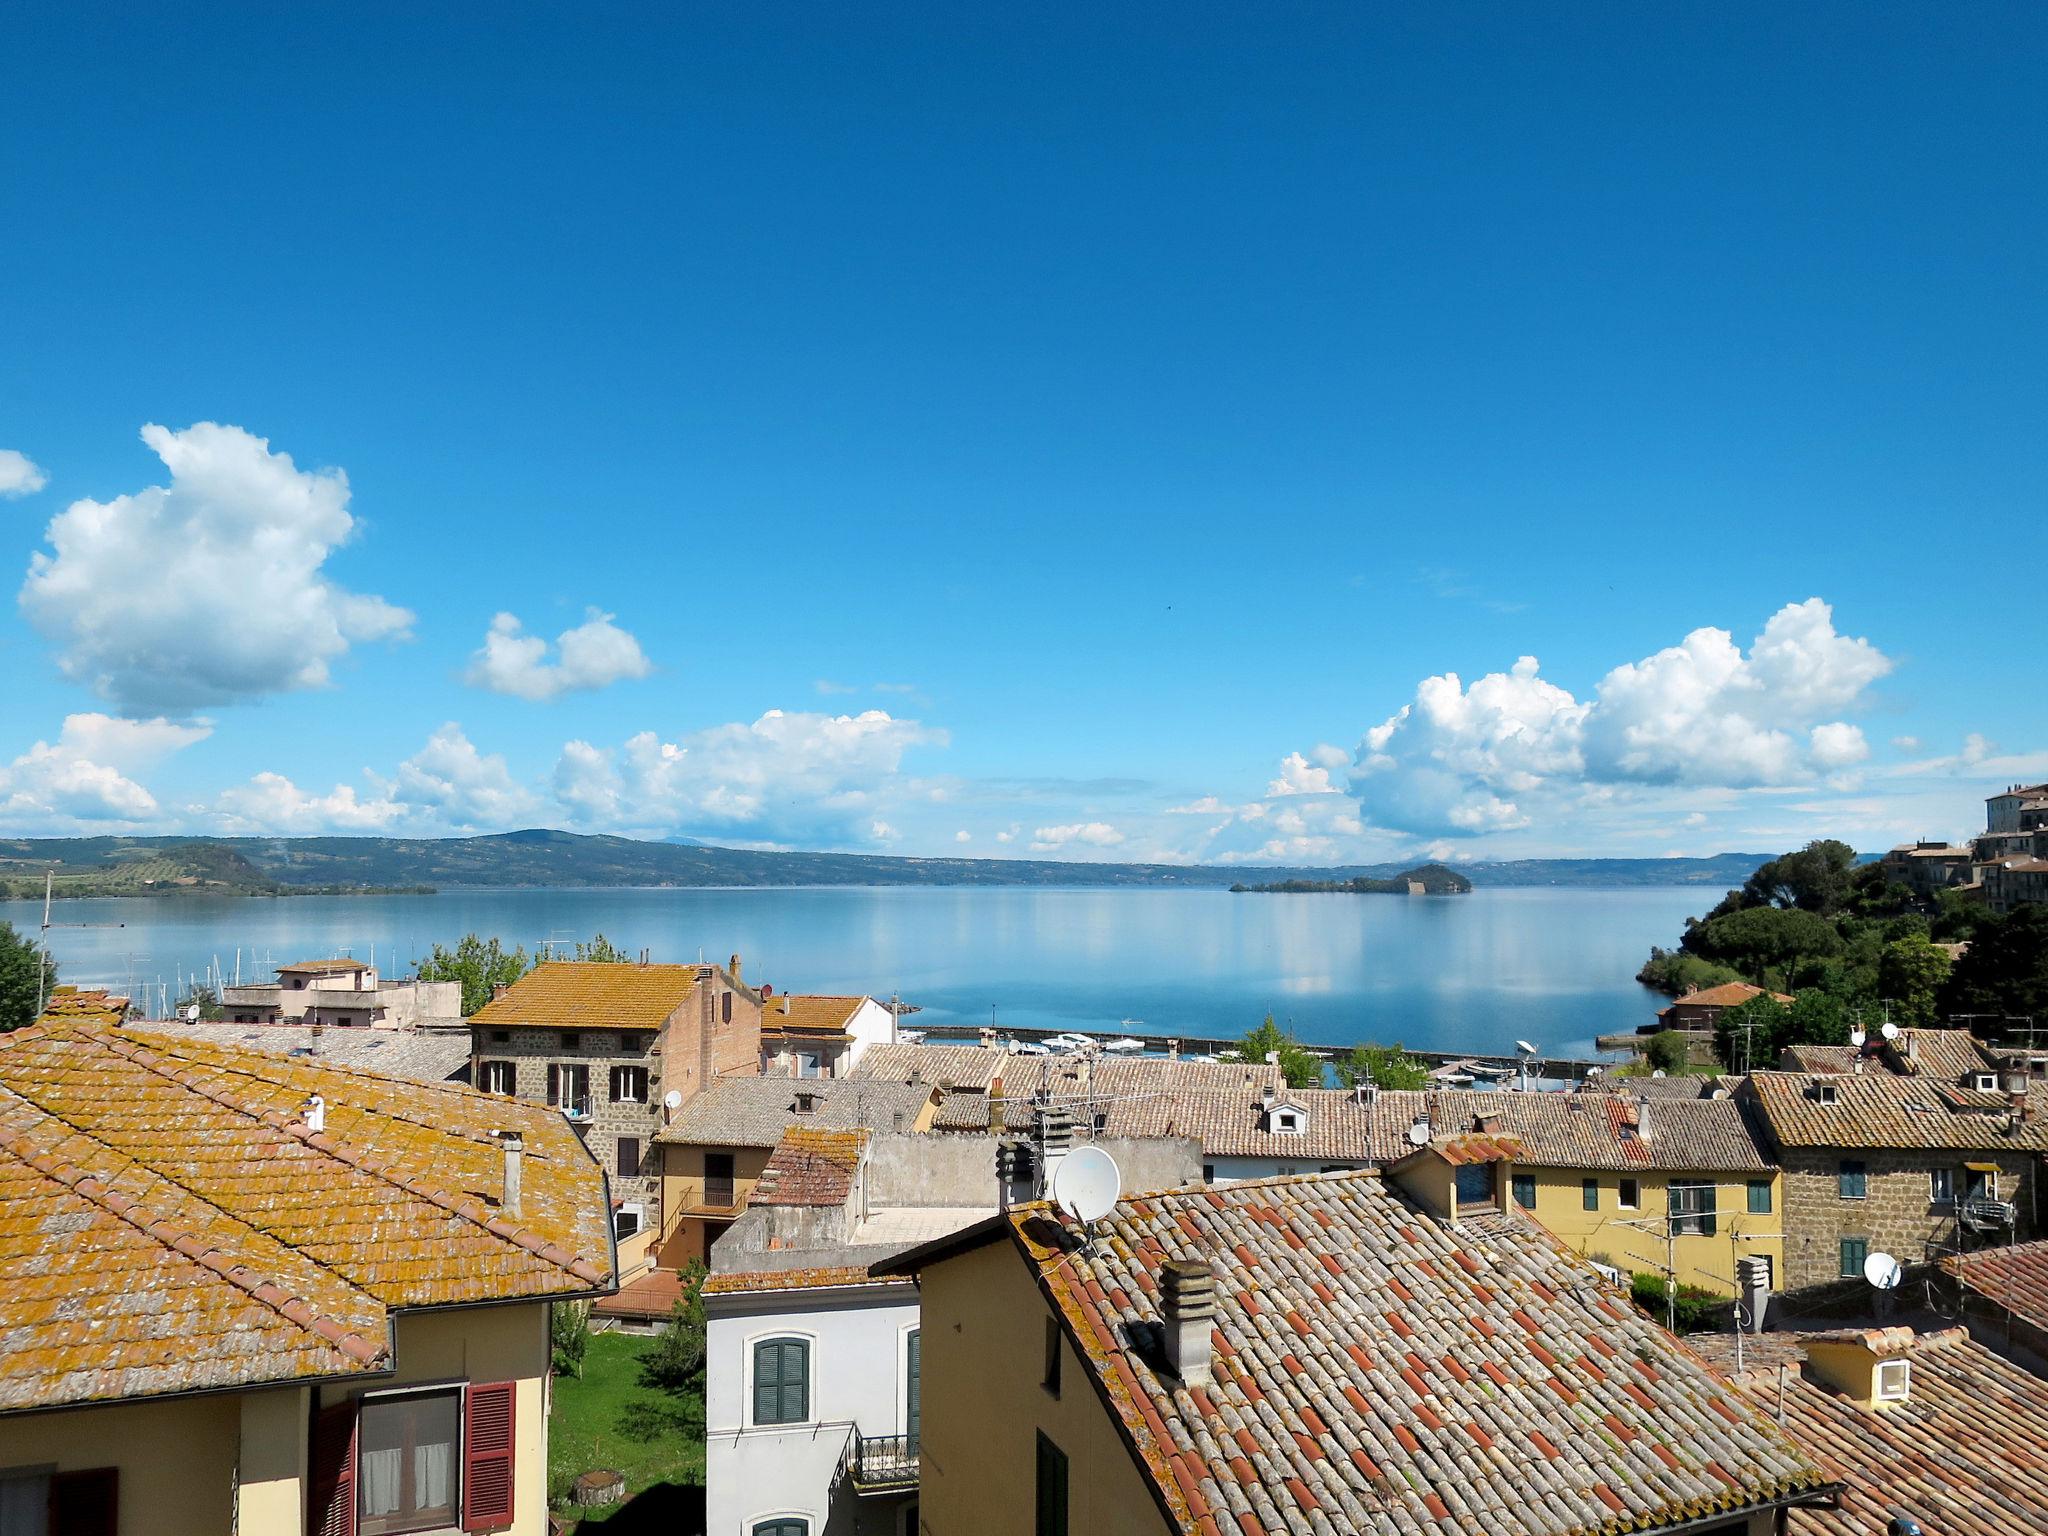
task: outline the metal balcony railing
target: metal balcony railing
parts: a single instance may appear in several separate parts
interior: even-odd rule
[[[1981,1231],[2008,1229],[2016,1224],[2018,1214],[2016,1204],[1988,1196],[1979,1195],[1965,1199],[1959,1209],[1961,1224],[1970,1230]]]
[[[919,1480],[919,1450],[917,1437],[908,1435],[864,1436],[856,1429],[848,1450],[847,1463],[857,1494],[877,1494],[915,1489]]]

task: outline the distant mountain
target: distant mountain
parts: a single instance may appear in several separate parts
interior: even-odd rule
[[[1406,875],[1405,863],[1333,867],[1181,865],[944,858],[751,850],[534,829],[501,834],[442,839],[370,837],[0,839],[0,894],[41,895],[43,870],[57,868],[60,893],[72,895],[159,894],[198,890],[215,894],[295,894],[313,891],[471,887],[542,887],[868,885],[1108,886],[1222,888],[1255,875],[1264,882],[1382,880]],[[1692,884],[1716,890],[1740,885],[1769,855],[1729,853],[1701,859],[1549,859],[1463,865],[1456,872],[1478,886],[1626,886]]]

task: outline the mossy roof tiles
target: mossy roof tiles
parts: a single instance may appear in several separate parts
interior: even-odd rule
[[[386,1369],[394,1308],[544,1298],[605,1288],[613,1277],[601,1172],[560,1115],[449,1085],[431,1085],[194,1041],[136,1036],[108,1026],[52,1019],[0,1039],[0,1410]],[[496,1210],[504,1170],[496,1129],[518,1129],[526,1144],[521,1212],[515,1220]],[[316,1092],[325,1103],[325,1128],[310,1130],[301,1111]]]
[[[498,1027],[542,1027],[560,1029],[659,1028],[687,1001],[700,978],[711,973],[710,966],[597,962],[555,961],[540,963],[472,1016],[472,1023]]]

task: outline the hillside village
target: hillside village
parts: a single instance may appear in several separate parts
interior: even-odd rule
[[[19,1530],[315,1533],[640,1527],[771,1536],[996,1532],[1815,1532],[2011,1530],[2048,1510],[2048,1250],[2038,1199],[2048,1135],[2048,1049],[1940,1024],[1861,1030],[1841,1045],[1796,1041],[1735,1071],[1615,1072],[1490,1088],[1445,1065],[1410,1086],[1304,1086],[1281,1061],[1109,1050],[1096,1040],[929,1042],[892,1000],[779,992],[743,966],[630,959],[599,942],[600,959],[544,960],[462,1012],[456,983],[389,979],[346,957],[292,962],[273,983],[230,989],[215,1020],[139,1020],[122,997],[58,987],[37,1024],[0,1038],[0,1173],[9,1187],[0,1269],[11,1301],[0,1407],[0,1511],[36,1510]],[[1678,998],[1651,1027],[1710,1041],[1765,989],[1728,982]],[[587,1422],[602,1390],[633,1391],[640,1408]]]

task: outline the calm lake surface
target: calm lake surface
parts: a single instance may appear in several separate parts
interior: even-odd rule
[[[1401,1041],[1416,1048],[1508,1050],[1521,1037],[1554,1054],[1590,1054],[1593,1037],[1643,1023],[1663,1000],[1631,979],[1653,943],[1673,943],[1686,915],[1705,910],[1721,893],[1696,887],[1614,890],[1482,889],[1461,897],[1230,894],[1224,891],[913,887],[906,888],[451,890],[428,896],[299,897],[280,899],[139,898],[59,902],[56,923],[123,923],[123,928],[52,928],[51,943],[66,981],[129,988],[149,997],[218,960],[232,979],[238,946],[243,981],[266,980],[276,964],[346,952],[394,971],[471,930],[528,947],[603,933],[623,947],[669,961],[744,956],[746,978],[785,990],[870,993],[923,1005],[923,1021],[1003,1024],[1166,1035],[1242,1033],[1270,1011],[1310,1042]],[[0,903],[0,916],[29,932],[41,920],[38,902]]]

